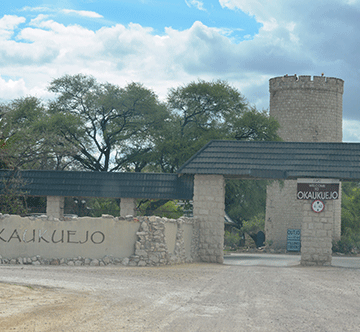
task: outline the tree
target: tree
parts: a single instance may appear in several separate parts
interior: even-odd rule
[[[279,127],[279,123],[265,111],[258,111],[252,106],[248,111],[243,114],[239,119],[234,119],[233,124],[234,129],[235,133],[235,139],[239,140],[260,141],[279,141],[280,137],[276,134]]]
[[[155,94],[138,83],[130,83],[124,89],[110,83],[100,84],[94,78],[79,74],[74,76],[66,75],[51,82],[49,90],[57,94],[57,98],[51,105],[50,109],[53,114],[70,114],[77,118],[83,134],[76,133],[67,125],[62,126],[62,133],[65,139],[75,145],[79,146],[78,152],[74,157],[84,169],[94,171],[114,171],[123,170],[131,164],[135,165],[135,170],[140,171],[143,167],[148,153],[153,149],[152,136],[154,131],[161,127],[168,114],[165,106],[161,104]]]
[[[154,162],[162,172],[174,172],[194,154],[212,139],[235,139],[258,140],[278,140],[276,132],[278,128],[278,123],[265,112],[260,112],[250,106],[238,90],[224,81],[220,80],[209,82],[200,80],[196,82],[192,82],[188,85],[170,89],[167,99],[167,106],[170,113],[170,117],[165,126],[160,129],[155,137]]]
[[[355,182],[342,182],[342,196],[341,227],[341,240],[340,240],[333,244],[333,251],[345,253],[360,253],[360,188],[359,183]]]
[[[224,81],[206,82],[201,80],[197,82],[192,82],[188,85],[170,89],[167,99],[167,106],[170,113],[170,117],[166,124],[155,139],[155,148],[154,161],[159,168],[164,172],[174,172],[189,158],[208,142],[212,139],[222,139],[230,137],[231,126],[229,119],[236,119],[241,116],[246,109],[246,103],[244,98],[239,92]]]
[[[359,183],[353,182],[346,182],[342,184],[342,202],[341,225],[341,229],[342,235],[348,235],[352,233],[360,234],[360,188]]]
[[[52,117],[47,113],[47,109],[39,99],[35,97],[23,97],[15,100],[9,103],[1,106],[1,146],[0,155],[2,168],[21,169],[64,169],[70,161],[69,158],[77,148],[66,143],[60,134],[59,127],[68,121],[74,129],[78,127],[73,117]]]

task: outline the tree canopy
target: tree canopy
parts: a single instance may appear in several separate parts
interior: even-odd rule
[[[72,115],[77,118],[81,131],[72,131],[70,127],[63,126],[62,133],[67,141],[80,147],[74,158],[84,169],[95,171],[117,171],[122,170],[134,159],[144,156],[151,149],[153,144],[151,140],[152,134],[157,128],[161,127],[168,114],[164,105],[160,103],[156,95],[150,90],[137,83],[130,83],[124,89],[109,83],[99,84],[94,78],[78,74],[74,76],[67,75],[51,82],[49,90],[57,94],[57,99],[51,103],[50,108],[51,113],[56,114]]]
[[[48,112],[47,108],[37,97],[25,97],[17,99],[6,105],[1,105],[1,146],[0,155],[2,168],[42,169],[64,169],[71,162],[71,158],[75,151],[75,147],[67,143],[60,130],[61,127],[66,125],[73,128],[77,128],[76,118],[68,117],[51,116]]]
[[[196,82],[192,82],[187,85],[170,89],[167,100],[167,107],[170,113],[170,117],[166,124],[156,133],[154,155],[153,160],[162,172],[174,172],[194,154],[212,139],[236,139],[259,140],[274,140],[278,139],[276,132],[278,128],[278,123],[264,112],[259,112],[253,107],[249,106],[246,100],[238,90],[221,80],[209,82],[200,80]]]

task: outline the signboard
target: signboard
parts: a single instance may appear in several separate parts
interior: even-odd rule
[[[299,252],[301,248],[301,230],[299,229],[288,229],[287,232],[287,251]]]
[[[325,183],[319,180],[312,182],[297,182],[297,199],[302,200],[335,200],[339,198],[339,183]]]

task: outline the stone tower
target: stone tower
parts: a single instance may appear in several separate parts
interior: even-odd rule
[[[342,142],[342,99],[344,83],[342,79],[314,76],[312,80],[310,76],[294,76],[275,77],[269,80],[270,99],[270,115],[277,119],[280,125],[278,134],[284,141],[295,142]],[[287,229],[301,229],[302,217],[302,206],[296,198],[297,180],[288,180],[273,183],[267,187],[267,196],[265,225],[266,239],[272,248],[286,249]],[[341,231],[341,199],[338,199],[334,214],[333,239],[339,239]]]

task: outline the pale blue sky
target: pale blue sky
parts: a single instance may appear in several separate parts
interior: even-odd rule
[[[45,88],[51,80],[66,74],[82,73],[92,75],[100,81],[105,81],[122,86],[132,81],[141,82],[164,99],[168,89],[199,79],[209,80],[220,79],[226,80],[241,91],[250,103],[263,110],[269,107],[268,79],[286,74],[319,75],[324,72],[325,76],[342,78],[345,82],[344,104],[344,141],[360,141],[360,118],[359,67],[358,58],[360,43],[360,0],[329,0],[325,1],[295,0],[171,0],[86,0],[32,1],[14,0],[3,2],[0,7],[0,102],[26,95],[35,95],[42,98],[50,97]]]

